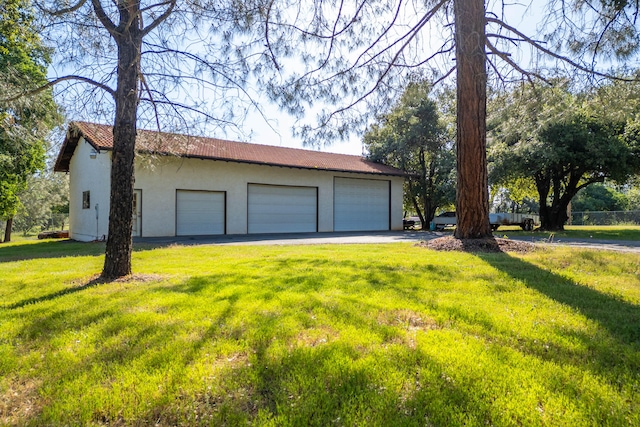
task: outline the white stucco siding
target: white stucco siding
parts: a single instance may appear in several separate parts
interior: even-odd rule
[[[403,230],[403,206],[404,184],[404,179],[397,177],[391,177],[391,230]]]
[[[109,198],[110,184],[110,152],[104,151],[97,153],[90,144],[81,138],[70,162],[69,201],[70,205],[69,220],[70,238],[81,241],[92,241],[107,235],[108,229]],[[83,194],[86,190],[90,193],[90,205],[88,209],[83,209]],[[98,208],[98,217],[96,220],[96,204]],[[91,158],[93,153],[96,158]]]
[[[142,218],[143,225],[142,232],[145,237],[175,235],[175,190],[182,189],[226,192],[227,234],[247,234],[248,203],[247,194],[249,184],[289,185],[318,187],[318,231],[333,231],[333,208],[332,185],[333,175],[327,172],[207,160],[162,158],[156,160],[151,168],[147,162],[138,163],[135,187],[142,190],[144,200]]]
[[[146,237],[175,235],[176,203],[176,190],[197,190],[226,192],[226,230],[228,234],[247,234],[248,203],[247,194],[249,184],[266,184],[271,185],[316,187],[318,192],[318,232],[334,231],[333,181],[335,176],[354,177],[391,180],[391,221],[392,229],[402,230],[402,189],[403,179],[398,177],[376,177],[364,174],[352,174],[238,163],[219,161],[162,157],[150,161],[146,159],[137,163],[135,188],[142,190],[143,205],[142,220],[142,235]]]

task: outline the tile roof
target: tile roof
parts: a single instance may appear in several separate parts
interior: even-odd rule
[[[213,138],[190,136],[139,129],[136,143],[138,151],[163,155],[173,155],[181,157],[207,159],[307,169],[350,172],[385,175],[406,176],[403,171],[386,165],[370,161],[360,156],[330,153],[299,149],[230,141]],[[54,170],[68,172],[70,162],[80,137],[84,137],[96,150],[113,150],[112,126],[107,125],[83,122],[71,122],[64,142],[57,159]]]

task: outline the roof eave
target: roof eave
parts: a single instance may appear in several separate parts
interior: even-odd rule
[[[84,132],[78,127],[76,123],[70,122],[66,136],[54,165],[54,172],[63,172],[68,173],[71,160],[79,142],[80,138],[84,138],[96,151],[105,150],[105,147],[100,147]]]
[[[379,171],[361,171],[349,169],[318,167],[293,165],[254,161],[241,159],[235,159],[209,156],[187,155],[180,155],[142,150],[138,150],[138,153],[143,153],[153,155],[172,156],[178,158],[184,158],[206,160],[258,165],[263,166],[267,166],[288,168],[306,170],[312,170],[334,172],[349,173],[364,174],[369,175],[394,176],[408,178],[410,175],[404,172],[395,173],[390,171],[389,172]]]

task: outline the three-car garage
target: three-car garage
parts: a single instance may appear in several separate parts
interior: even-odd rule
[[[248,183],[247,188],[247,234],[318,232],[319,205],[318,187]],[[333,185],[333,231],[378,231],[390,229],[390,181],[339,177],[335,177]],[[227,194],[221,191],[176,190],[176,236],[226,234],[226,208]]]
[[[358,156],[246,143],[203,137],[138,130],[136,145],[139,151],[136,158],[134,187],[136,198],[133,229],[136,237],[200,236],[281,233],[313,233],[317,232],[402,230],[403,187],[406,174],[401,170]],[[70,173],[70,235],[72,239],[88,241],[102,238],[109,233],[110,177],[113,132],[110,126],[75,121],[70,127],[56,162],[55,170]],[[92,204],[84,203],[84,194],[90,194]]]

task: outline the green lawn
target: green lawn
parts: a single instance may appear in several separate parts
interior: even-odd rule
[[[494,234],[495,236],[502,237],[502,235],[513,236],[529,236],[537,238],[548,238],[553,234],[553,239],[572,238],[580,238],[614,240],[640,240],[640,226],[625,225],[623,226],[565,226],[565,231],[552,233],[535,231],[533,232],[524,232],[520,227],[516,226],[500,227]]]
[[[0,246],[0,425],[58,426],[65,425],[151,426],[155,425],[362,426],[454,426],[459,425],[622,426],[640,424],[640,255],[565,249],[540,250],[526,255],[439,253],[408,244],[381,245],[140,247],[134,254],[136,280],[98,285],[91,281],[102,267],[104,245],[61,242],[20,242]]]

